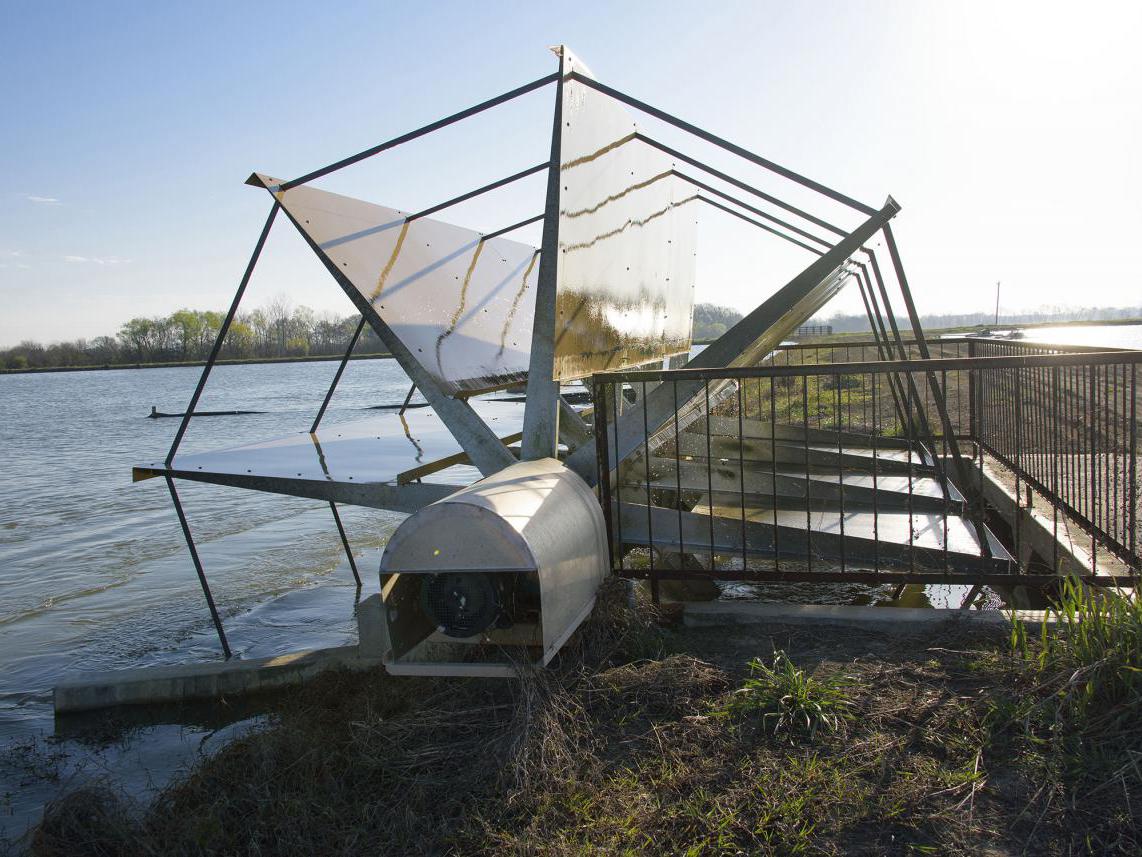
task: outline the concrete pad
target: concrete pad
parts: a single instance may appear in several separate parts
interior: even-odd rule
[[[359,671],[383,668],[378,659],[360,657],[357,645],[292,653],[268,658],[135,669],[85,674],[57,685],[54,691],[54,706],[57,713],[84,711],[123,705],[151,704],[206,699],[267,691],[297,685],[327,670],[341,668]]]
[[[682,620],[687,627],[704,627],[746,624],[769,624],[792,625],[800,624],[837,625],[882,630],[933,628],[942,624],[955,624],[959,627],[1008,629],[1013,616],[1032,626],[1054,621],[1045,610],[990,611],[926,608],[904,608],[837,605],[805,605],[726,601],[685,603]]]
[[[390,648],[388,626],[385,618],[383,601],[380,592],[363,599],[357,606],[358,640],[358,649],[361,657],[379,660],[387,654]]]

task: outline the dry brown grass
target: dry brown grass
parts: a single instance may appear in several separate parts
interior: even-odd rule
[[[839,631],[721,629],[661,632],[647,609],[628,610],[621,589],[614,587],[554,669],[512,682],[326,677],[279,707],[271,729],[237,740],[163,793],[153,806],[140,812],[100,790],[76,793],[51,807],[32,847],[36,855],[327,854],[697,854],[1138,853],[1142,779],[1126,770],[1088,801],[1081,784],[1049,766],[1034,738],[995,714],[996,693],[1017,690],[1022,667],[994,641],[888,637]],[[761,719],[717,716],[745,678],[750,657],[769,658],[775,646],[786,650],[799,668],[823,681],[843,672],[852,714],[843,732],[776,739]]]

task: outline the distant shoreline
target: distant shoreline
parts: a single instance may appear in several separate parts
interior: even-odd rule
[[[964,333],[993,329],[1027,329],[1049,327],[1072,327],[1125,326],[1142,324],[1142,318],[1129,318],[1096,321],[1080,320],[1017,323],[981,324],[956,327],[926,329],[925,334]],[[142,369],[201,367],[205,365],[205,360],[191,361],[174,361],[150,363],[135,363],[58,367],[33,367],[21,369],[0,369],[0,375]],[[323,362],[341,360],[342,356],[332,355],[267,358],[231,358],[218,360],[215,365],[245,365],[291,363]],[[390,353],[354,354],[351,360],[384,359],[393,359]],[[833,335],[847,337],[866,335],[868,330]],[[691,345],[707,345],[715,340],[709,339],[694,339]]]
[[[60,372],[75,372],[117,370],[191,367],[203,367],[206,363],[205,359],[195,361],[177,361],[146,363],[134,363],[56,367],[32,367],[20,369],[0,369],[0,374],[34,374]],[[270,358],[235,358],[219,359],[215,365],[240,365],[340,361],[343,355],[324,355],[322,356],[301,356]],[[392,355],[388,353],[367,354],[353,355],[352,360],[392,359]]]

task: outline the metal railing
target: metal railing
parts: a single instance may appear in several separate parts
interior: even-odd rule
[[[794,346],[781,349],[763,366],[751,368],[600,373],[593,377],[600,494],[609,527],[614,571],[621,576],[659,579],[697,577],[765,581],[1043,585],[1058,579],[1052,574],[1028,574],[996,539],[984,536],[982,503],[972,493],[982,481],[983,455],[953,456],[956,439],[972,439],[1060,509],[1090,529],[1091,538],[1138,573],[1139,438],[1135,383],[1142,352],[1034,353],[887,361],[876,359],[878,344],[853,342],[835,346]],[[970,354],[975,345],[966,339],[933,342],[934,354]],[[1077,430],[1080,401],[1089,416]],[[1087,580],[1111,582],[1095,573]]]
[[[1089,531],[1091,563],[1096,564],[1099,550],[1107,550],[1131,567],[1140,569],[1140,554],[1138,445],[1140,441],[1138,401],[1139,359],[1142,352],[1125,350],[1101,351],[1121,356],[1110,362],[1074,362],[1062,365],[1030,365],[1003,371],[983,369],[974,381],[972,436],[986,452],[1015,474],[1017,494],[1023,486],[1049,499],[1054,509],[1056,529],[1060,510]],[[1096,355],[1098,349],[973,338],[969,343],[971,355],[981,357],[1039,357],[1047,355]]]

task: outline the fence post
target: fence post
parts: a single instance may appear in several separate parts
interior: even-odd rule
[[[968,369],[969,425],[969,434],[973,442],[978,446],[978,436],[976,420],[976,371]],[[968,359],[975,358],[975,343],[969,337],[968,342]]]

